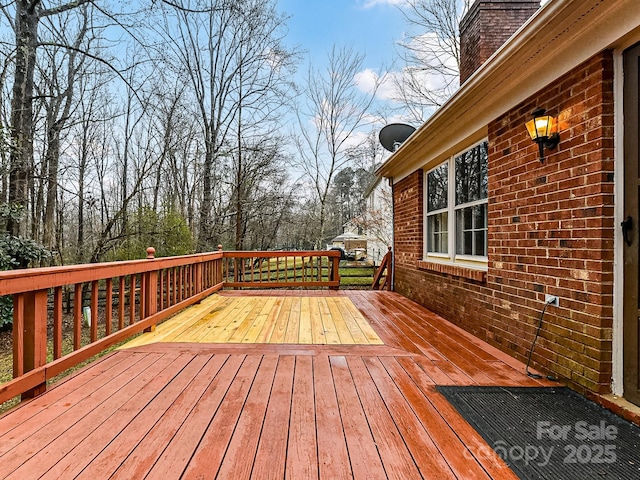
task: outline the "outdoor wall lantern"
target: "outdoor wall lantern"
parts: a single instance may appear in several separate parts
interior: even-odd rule
[[[541,108],[536,108],[532,113],[533,119],[526,123],[526,127],[532,140],[539,145],[539,158],[541,162],[544,162],[544,148],[553,149],[558,145],[559,141],[558,124],[557,119],[549,115],[545,115],[546,111]]]

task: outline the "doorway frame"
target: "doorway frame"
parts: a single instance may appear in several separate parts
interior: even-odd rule
[[[624,360],[623,304],[624,288],[624,262],[623,241],[621,231],[617,228],[624,216],[624,126],[623,103],[624,81],[624,58],[623,53],[627,46],[614,50],[614,163],[615,167],[614,176],[614,276],[612,351],[612,369],[611,390],[614,395],[623,396],[624,392],[623,364]]]
[[[626,39],[624,44],[613,51],[614,69],[614,166],[614,264],[613,299],[612,365],[611,393],[617,396],[624,397],[624,312],[623,308],[624,294],[624,246],[620,225],[624,217],[624,76],[624,51],[640,42],[640,34]]]

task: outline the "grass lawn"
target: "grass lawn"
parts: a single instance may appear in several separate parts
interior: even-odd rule
[[[376,271],[374,267],[349,267],[341,265],[339,270],[340,274],[340,286],[345,288],[354,287],[370,287],[372,283],[375,272]]]

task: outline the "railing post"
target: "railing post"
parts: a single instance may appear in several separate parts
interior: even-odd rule
[[[383,258],[378,269],[375,274],[372,284],[372,290],[384,290],[385,288],[391,292],[391,283],[393,271],[393,260],[392,247],[388,246],[388,251]],[[380,286],[380,281],[385,270],[386,268],[386,273],[384,278],[384,282]]]
[[[216,277],[214,281],[214,284],[216,284],[224,281],[224,272],[223,267],[224,257],[223,255],[217,263],[216,261],[216,268],[215,266],[216,272]],[[223,247],[220,243],[218,246],[218,251],[222,253],[223,249]],[[228,263],[227,265],[227,270],[228,268]]]
[[[387,273],[383,287],[390,291],[392,290],[393,268],[393,256],[392,247],[388,245],[388,250],[387,254],[388,258],[387,265]]]
[[[143,274],[145,278],[144,281],[145,287],[143,291],[145,296],[142,300],[143,309],[145,318],[154,314],[157,312],[157,295],[158,273],[156,269]],[[147,259],[152,260],[155,258],[155,249],[152,247],[148,247],[146,251],[147,253]],[[144,330],[144,332],[154,332],[157,326],[154,324]]]
[[[339,265],[340,257],[336,256],[331,258],[332,261],[331,280],[336,281],[337,281],[338,285],[330,287],[331,290],[339,290],[340,277],[339,270]]]
[[[47,361],[47,310],[48,290],[37,290],[14,296],[14,376],[18,377],[22,373],[26,373],[38,367],[45,365]],[[46,391],[46,382],[45,382],[25,392],[21,396],[22,400],[32,398]]]

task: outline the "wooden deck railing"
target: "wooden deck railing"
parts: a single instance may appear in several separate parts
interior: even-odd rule
[[[372,290],[391,290],[391,281],[393,273],[393,262],[392,247],[388,246],[388,251],[383,258],[379,267],[374,276],[374,279],[371,286]]]
[[[340,260],[340,251],[274,251],[270,252],[240,251],[225,251],[223,257],[223,281],[225,287],[240,288],[264,288],[327,287],[338,290],[340,281],[338,265]]]
[[[13,295],[14,308],[13,329],[13,380],[0,386],[0,403],[17,395],[29,398],[45,391],[47,380],[97,354],[114,344],[144,330],[151,330],[160,321],[222,288],[222,252],[154,259],[154,248],[149,248],[146,260],[29,269],[0,272],[0,295]],[[71,307],[70,321],[73,326],[73,344],[71,352],[63,354],[63,331],[64,303]],[[88,319],[89,343],[82,346],[82,332],[84,319]],[[50,316],[53,324],[52,337],[49,343],[48,323]],[[48,352],[50,342],[53,348]]]
[[[0,295],[12,295],[14,300],[13,339],[13,380],[0,385],[0,403],[19,395],[24,399],[33,397],[45,391],[47,381],[66,370],[101,352],[110,346],[143,331],[153,330],[156,324],[184,308],[223,288],[326,287],[338,289],[340,280],[338,271],[339,251],[257,252],[222,251],[220,246],[218,252],[154,259],[155,249],[149,248],[146,260],[29,269],[0,272]],[[63,350],[63,319],[72,324],[73,345]],[[47,331],[52,323],[52,332]]]

